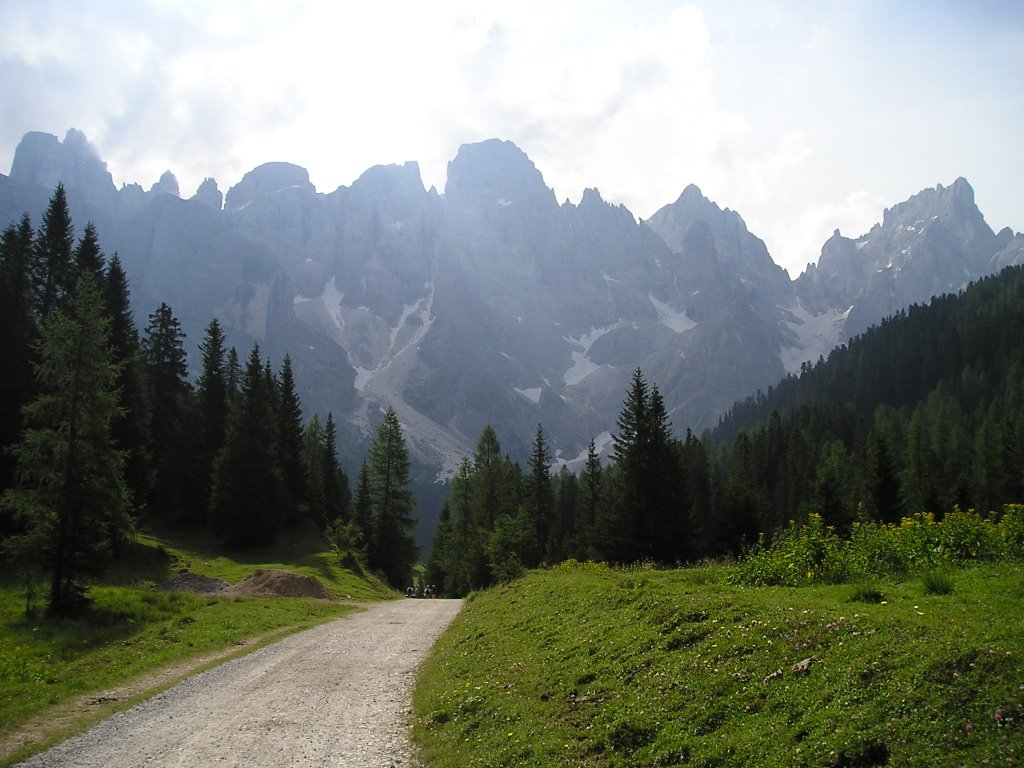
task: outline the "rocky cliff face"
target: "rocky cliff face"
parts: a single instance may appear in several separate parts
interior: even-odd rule
[[[64,139],[29,133],[17,151],[10,178],[0,176],[0,213],[8,223],[27,209],[37,221],[53,184],[65,182],[76,222],[96,221],[106,251],[119,251],[131,282],[139,325],[160,300],[172,305],[194,344],[211,317],[218,316],[240,349],[256,340],[276,360],[290,352],[307,413],[333,411],[354,461],[384,406],[396,407],[416,456],[437,475],[447,477],[490,423],[511,455],[524,459],[537,424],[542,423],[560,460],[580,458],[591,438],[606,446],[632,373],[638,366],[661,390],[677,430],[708,427],[732,402],[768,385],[906,304],[962,287],[970,280],[1024,260],[1024,237],[1007,230],[995,235],[983,220],[966,180],[928,190],[884,213],[882,222],[855,240],[836,233],[823,247],[821,261],[792,282],[737,213],[706,199],[694,185],[644,223],[589,188],[578,204],[558,204],[539,170],[515,144],[495,140],[464,146],[450,164],[445,192],[424,189],[417,164],[372,167],[350,186],[326,194],[316,191],[304,169],[283,162],[258,166],[223,196],[211,178],[187,201],[169,172],[148,193],[136,184],[115,190],[102,161],[79,131]]]
[[[795,282],[797,292],[804,306],[819,311],[849,308],[842,334],[847,338],[862,332],[883,318],[913,303],[927,302],[932,296],[961,290],[971,281],[1008,265],[1022,263],[1021,238],[1005,230],[997,236],[986,223],[974,200],[974,191],[965,179],[960,178],[948,187],[939,186],[924,191],[884,212],[882,221],[857,239],[844,238],[838,231],[824,244],[818,264],[810,266]]]

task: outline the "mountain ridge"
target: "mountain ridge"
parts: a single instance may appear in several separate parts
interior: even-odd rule
[[[820,261],[791,280],[738,213],[708,200],[694,184],[644,222],[589,188],[578,203],[559,203],[528,155],[510,142],[496,139],[464,145],[450,163],[444,192],[424,188],[416,162],[371,167],[349,186],[319,193],[302,167],[280,161],[257,166],[222,196],[215,180],[207,178],[189,201],[175,196],[169,172],[147,192],[138,184],[115,189],[103,161],[81,132],[70,130],[64,140],[28,133],[15,155],[10,176],[0,182],[0,216],[11,222],[25,210],[37,216],[50,183],[65,182],[77,226],[94,219],[107,252],[119,251],[132,285],[137,317],[144,317],[158,297],[175,308],[193,345],[211,316],[217,315],[238,347],[257,341],[276,357],[292,354],[307,413],[333,411],[344,439],[357,443],[370,433],[382,407],[396,407],[417,456],[438,478],[448,477],[486,424],[494,426],[512,456],[525,458],[537,423],[543,424],[558,461],[571,461],[613,429],[629,377],[638,366],[659,386],[677,431],[708,428],[734,402],[777,381],[905,305],[956,289],[1002,266],[1024,262],[1024,236],[1006,229],[994,234],[975,205],[973,191],[964,178],[932,188],[884,211],[881,222],[855,240],[837,233],[823,245]]]

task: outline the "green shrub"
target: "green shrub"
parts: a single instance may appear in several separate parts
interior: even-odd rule
[[[1004,558],[1010,560],[1024,560],[1024,504],[1008,504],[1003,507],[1003,512],[998,526],[1000,550]]]
[[[734,583],[758,585],[798,586],[803,584],[820,583],[834,584],[843,582],[849,577],[849,566],[845,545],[833,527],[825,525],[820,515],[812,513],[807,522],[801,525],[791,522],[788,528],[769,546],[765,546],[763,538],[754,552],[738,565],[732,577]]]
[[[904,575],[910,571],[912,564],[910,554],[900,534],[901,528],[871,523],[854,523],[849,544],[851,572],[862,578]]]
[[[938,541],[940,554],[943,560],[955,563],[980,560],[989,561],[996,559],[1001,548],[1000,533],[997,527],[974,510],[962,511],[957,506],[953,511],[947,514],[939,527]]]
[[[757,545],[729,575],[732,584],[794,586],[818,583],[833,584],[855,579],[866,580],[903,576],[933,571],[970,562],[1024,559],[1024,504],[1005,505],[1000,517],[986,517],[973,510],[963,511],[956,507],[940,522],[930,513],[919,513],[903,518],[899,524],[854,523],[849,539],[841,539],[832,527],[825,525],[819,515],[812,514],[804,524],[792,523],[768,545],[763,536]]]

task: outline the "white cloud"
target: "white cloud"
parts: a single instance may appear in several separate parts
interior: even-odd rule
[[[1024,113],[1022,46],[998,14],[914,14],[914,25],[893,23],[902,10],[783,2],[754,6],[729,0],[622,2],[385,1],[359,4],[306,0],[223,0],[214,4],[177,0],[124,3],[40,0],[0,5],[0,161],[11,158],[17,141],[28,129],[62,134],[71,126],[83,129],[107,161],[116,181],[152,184],[167,167],[174,171],[186,196],[211,174],[224,190],[259,163],[282,159],[305,166],[322,192],[350,183],[372,164],[419,160],[425,183],[443,186],[447,163],[462,143],[494,137],[511,139],[528,153],[560,198],[578,199],[584,187],[597,186],[605,197],[647,217],[692,182],[720,205],[737,210],[792,275],[816,254],[836,226],[857,235],[880,218],[881,209],[924,187],[967,175],[994,224],[1024,228],[1016,201],[1016,180],[1024,171],[1024,150],[1014,131]],[[966,34],[963,27],[985,22],[984,34]]]

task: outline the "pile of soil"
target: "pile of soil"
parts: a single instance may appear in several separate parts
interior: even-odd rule
[[[169,581],[156,585],[154,589],[169,591],[185,591],[203,594],[216,594],[230,587],[230,583],[224,580],[192,573],[186,570]]]
[[[306,597],[337,601],[339,596],[328,590],[315,577],[303,575],[284,570],[270,570],[258,569],[236,585],[227,588],[220,594],[259,597]]]

